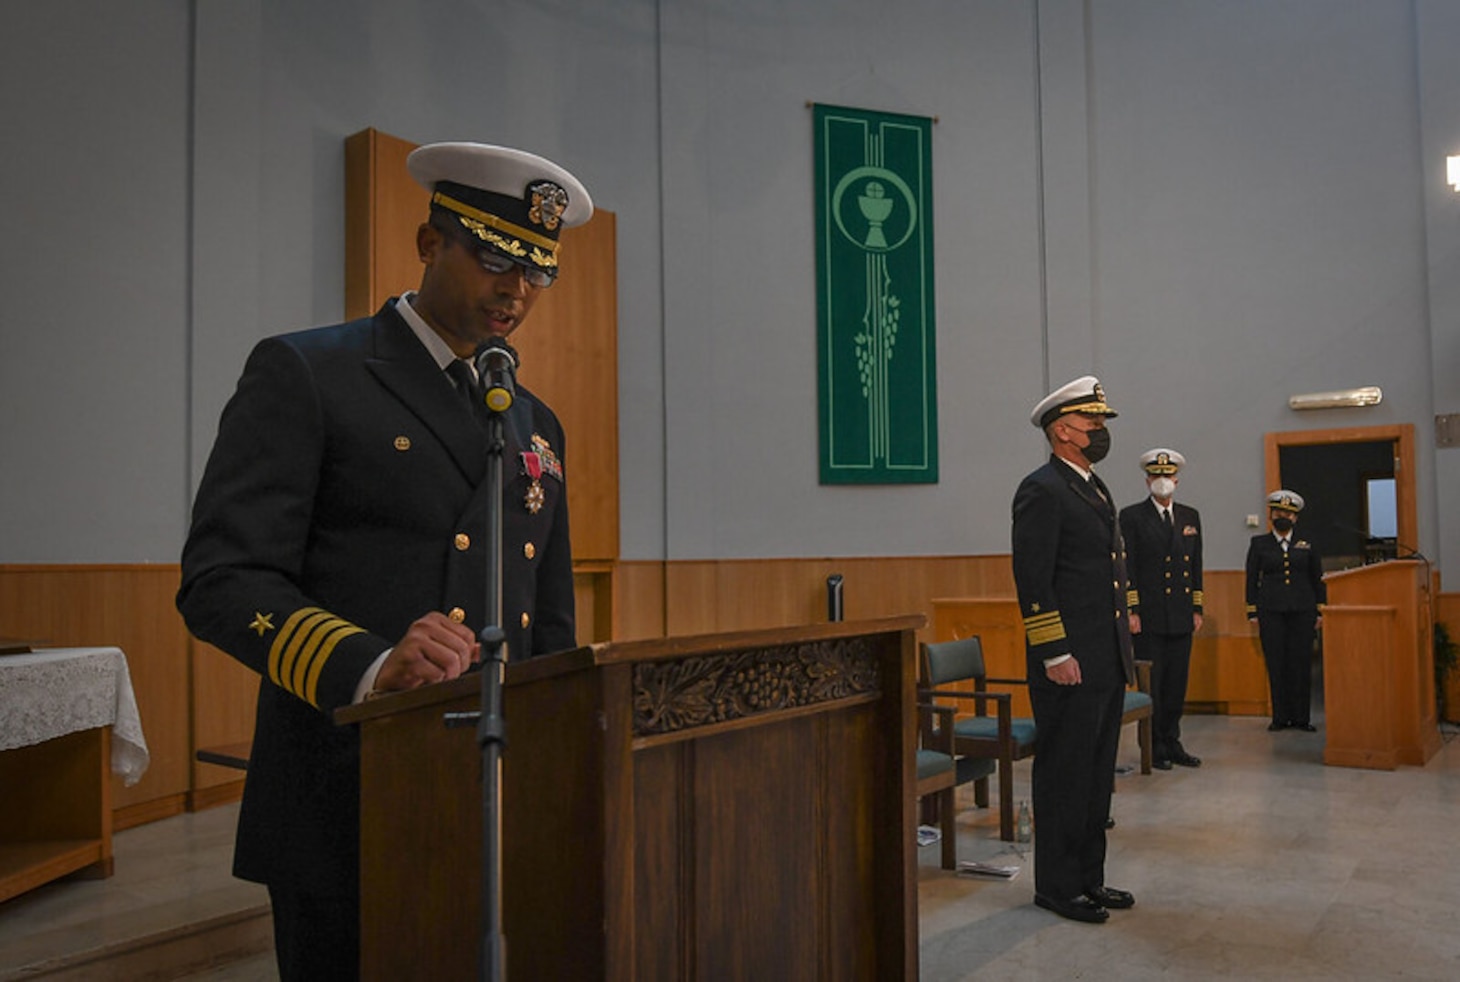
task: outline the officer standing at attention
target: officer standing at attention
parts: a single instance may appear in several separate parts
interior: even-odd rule
[[[192,632],[260,674],[256,726],[238,826],[233,873],[269,887],[280,977],[285,981],[358,978],[359,930],[359,738],[354,728],[334,725],[332,712],[378,691],[404,690],[458,677],[480,658],[478,635],[487,613],[488,442],[473,357],[480,346],[515,332],[559,272],[559,233],[590,218],[593,208],[584,187],[562,167],[520,150],[461,143],[423,146],[407,158],[410,174],[432,193],[430,209],[414,240],[424,268],[419,290],[388,301],[373,317],[266,339],[255,346],[222,421],[194,506],[192,528],[183,553],[178,606]],[[504,417],[501,615],[512,661],[576,644],[562,428],[549,408],[521,386]],[[431,835],[431,816],[421,816],[421,835]]]
[[[1180,737],[1193,637],[1202,625],[1202,542],[1198,510],[1172,500],[1186,459],[1175,450],[1154,447],[1139,458],[1150,494],[1148,499],[1121,509],[1120,522],[1127,551],[1127,565],[1131,580],[1130,623],[1136,659],[1151,661],[1153,680],[1153,767],[1169,771],[1173,764],[1195,768],[1202,761],[1184,750]]]
[[[1267,497],[1272,532],[1252,536],[1246,560],[1246,609],[1249,620],[1256,623],[1268,673],[1272,713],[1269,731],[1292,729],[1315,732],[1310,720],[1312,657],[1317,629],[1321,623],[1321,607],[1326,601],[1326,585],[1323,580],[1321,558],[1309,542],[1295,536],[1294,527],[1305,502],[1299,493],[1281,488]]]
[[[1035,406],[1030,421],[1044,432],[1052,452],[1048,462],[1021,481],[1013,500],[1012,553],[1014,578],[1026,633],[1027,674],[1037,734],[1033,771],[1035,838],[1035,904],[1064,917],[1094,924],[1108,920],[1108,910],[1134,907],[1132,894],[1105,885],[1106,837],[1125,687],[1134,677],[1129,629],[1124,548],[1112,496],[1091,468],[1108,454],[1110,441],[1106,420],[1115,416],[1096,377],[1086,375],[1056,389]]]

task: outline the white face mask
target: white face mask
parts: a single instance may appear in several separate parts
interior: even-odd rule
[[[1150,482],[1150,489],[1153,495],[1160,498],[1169,498],[1173,495],[1176,488],[1176,482],[1172,479],[1164,476],[1155,478]]]

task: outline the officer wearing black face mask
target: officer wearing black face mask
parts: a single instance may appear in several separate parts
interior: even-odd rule
[[[1036,405],[1029,420],[1045,434],[1051,453],[1049,461],[1023,479],[1012,502],[1012,567],[1026,635],[1027,676],[1037,733],[1032,779],[1035,827],[1035,904],[1063,917],[1091,923],[1105,922],[1109,910],[1134,907],[1132,894],[1105,884],[1106,826],[1112,793],[1124,689],[1134,676],[1128,614],[1129,596],[1124,545],[1111,495],[1091,466],[1105,457],[1111,444],[1105,421],[1116,416],[1097,378],[1086,375],[1054,390]]]
[[[1272,531],[1252,537],[1246,560],[1246,609],[1249,620],[1257,625],[1269,679],[1272,715],[1269,731],[1296,729],[1308,732],[1316,730],[1310,720],[1312,652],[1326,594],[1320,556],[1310,543],[1293,533],[1298,514],[1305,506],[1301,494],[1281,488],[1267,497]]]

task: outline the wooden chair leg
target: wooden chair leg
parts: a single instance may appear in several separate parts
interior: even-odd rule
[[[1138,720],[1137,725],[1141,762],[1141,774],[1146,775],[1152,774],[1152,749],[1153,723],[1151,715],[1147,715]]]
[[[938,810],[939,795],[926,795],[919,800],[919,814],[918,819],[920,825],[933,825],[939,821]]]
[[[1014,841],[1015,837],[1014,820],[1014,806],[1012,798],[1012,761],[1006,758],[1001,758],[998,765],[999,783],[1001,839],[1005,841]]]
[[[957,869],[956,812],[955,788],[951,787],[938,793],[936,797],[940,820],[941,838],[941,851],[942,868],[948,870]]]

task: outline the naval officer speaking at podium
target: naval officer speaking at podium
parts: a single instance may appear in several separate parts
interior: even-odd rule
[[[415,238],[424,270],[418,291],[388,301],[372,318],[266,339],[254,349],[227,408],[194,505],[192,528],[184,550],[178,605],[191,631],[261,674],[256,730],[239,820],[234,875],[267,884],[273,907],[277,956],[282,979],[351,979],[359,973],[359,745],[354,728],[334,726],[331,713],[376,691],[405,689],[457,677],[478,660],[488,572],[487,433],[472,402],[477,348],[515,332],[559,273],[559,234],[593,214],[588,192],[568,171],[531,153],[476,144],[434,144],[413,151],[407,168],[432,194],[430,212]],[[519,387],[504,425],[502,608],[509,657],[514,660],[575,645],[575,627],[562,431],[550,408]]]

